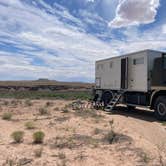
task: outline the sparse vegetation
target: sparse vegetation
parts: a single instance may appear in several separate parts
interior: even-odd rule
[[[96,139],[90,136],[77,134],[73,134],[72,136],[66,138],[66,137],[57,136],[51,145],[51,148],[57,148],[61,149],[65,148],[72,149],[80,146],[87,145],[92,145],[93,147],[97,147],[99,140]]]
[[[30,121],[28,122],[26,122],[25,125],[26,129],[35,129],[35,125],[34,122]]]
[[[46,102],[45,106],[48,107],[53,106],[53,103],[49,101],[47,102]]]
[[[58,153],[58,158],[63,160],[63,159],[67,158],[66,157],[65,153],[61,152]]]
[[[39,144],[43,143],[43,141],[45,136],[44,132],[40,131],[38,131],[34,133],[33,136],[33,141],[35,144]]]
[[[142,161],[147,164],[150,160],[150,158],[147,153],[143,152],[142,151],[140,158],[141,156]]]
[[[51,144],[51,148],[57,148],[61,149],[66,148],[72,149],[75,145],[75,144],[72,138],[66,138],[58,136],[54,139],[56,140],[53,140],[53,144]]]
[[[79,99],[84,100],[89,100],[91,98],[91,94],[90,91],[58,91],[35,91],[31,90],[23,91],[13,91],[5,90],[1,90],[0,97],[3,98],[8,98],[25,99],[58,99],[75,100]],[[7,102],[6,103],[7,105]]]
[[[69,111],[66,107],[62,109],[62,113],[68,113]]]
[[[94,131],[95,136],[96,135],[100,133],[102,131],[98,128],[95,128]]]
[[[18,100],[12,100],[11,103],[12,106],[16,107],[18,104],[19,103]]]
[[[109,142],[109,144],[112,144],[113,143],[116,136],[115,132],[112,130],[110,130],[105,136],[105,140]]]
[[[9,101],[5,100],[3,104],[6,106],[9,105]]]
[[[54,109],[55,111],[59,111],[60,110],[59,107],[55,107]]]
[[[12,113],[8,112],[4,112],[6,113],[3,113],[2,118],[4,120],[11,120],[12,116]]]
[[[39,108],[39,111],[40,115],[47,115],[48,113],[48,111],[46,107],[43,107]]]
[[[32,106],[33,104],[30,99],[26,99],[28,100],[25,100],[25,106]]]
[[[114,131],[114,125],[113,127],[114,121],[112,120],[110,121],[109,122],[109,123],[111,127],[110,131],[105,135],[104,139],[110,143],[108,144],[112,144],[115,140],[116,136],[116,133]]]
[[[83,160],[87,157],[86,154],[85,156],[83,151],[81,151],[75,159],[82,161]]]
[[[78,116],[85,118],[91,117],[89,118],[99,119],[103,117],[103,116],[96,111],[97,110],[88,109],[86,110],[75,110],[75,115]]]
[[[0,144],[2,148],[0,148],[0,165],[5,166],[38,165],[44,164],[47,162],[50,164],[54,164],[58,166],[74,164],[72,165],[87,165],[90,160],[97,165],[107,165],[115,159],[120,166],[121,162],[125,165],[154,165],[162,165],[164,166],[166,154],[164,150],[166,144],[162,144],[159,151],[153,143],[149,142],[148,145],[152,145],[152,148],[147,148],[144,135],[140,136],[141,130],[144,126],[139,125],[140,127],[138,133],[131,131],[138,126],[132,126],[132,129],[125,125],[123,126],[124,118],[122,121],[123,116],[113,115],[108,114],[99,110],[98,111],[91,109],[80,109],[72,110],[71,102],[63,100],[56,100],[56,104],[51,107],[50,103],[55,103],[55,101],[51,102],[49,99],[48,101],[40,100],[30,101],[35,104],[31,107],[25,107],[25,100],[21,100],[22,103],[14,99],[8,100],[10,105],[4,106],[3,104],[4,100],[0,98],[0,103],[2,108],[1,113],[1,119],[4,112],[7,113],[12,113],[14,116],[11,122],[1,120],[0,122],[2,125],[0,137]],[[155,130],[159,127],[159,134],[164,131],[165,127],[155,122],[156,126]],[[105,160],[99,157],[101,150],[104,150]],[[39,108],[44,108],[44,117],[40,115]],[[133,118],[129,118],[128,121],[129,127],[133,122]],[[45,113],[45,109],[50,112],[47,117],[47,111]],[[142,124],[149,123],[150,122],[147,121]],[[114,117],[114,121],[110,119]],[[36,133],[36,128],[39,130]],[[161,140],[164,142],[162,138],[161,136]],[[140,145],[145,145],[145,147]]]
[[[22,131],[16,131],[12,133],[11,136],[15,142],[15,143],[19,143],[23,141],[24,132]]]
[[[43,148],[42,147],[40,148],[35,150],[34,153],[35,157],[40,158],[42,156]]]

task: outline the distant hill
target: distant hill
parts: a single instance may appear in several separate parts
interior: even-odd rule
[[[0,81],[0,89],[19,89],[21,88],[33,90],[44,89],[58,90],[69,89],[91,89],[94,84],[90,83],[73,82],[60,82],[60,81],[44,79],[42,77],[42,79],[27,81],[21,80],[23,81]]]

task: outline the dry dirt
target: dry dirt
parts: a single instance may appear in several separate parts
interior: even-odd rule
[[[103,165],[106,166],[145,166],[149,165],[158,166],[166,166],[166,126],[154,119],[151,112],[144,110],[135,110],[128,112],[123,108],[119,107],[115,113],[111,114],[98,110],[85,109],[83,110],[74,110],[68,105],[74,101],[54,100],[33,100],[29,101],[10,99],[10,100],[0,99],[0,117],[6,112],[11,112],[13,116],[11,120],[4,120],[0,118],[0,166],[18,166],[22,165],[29,166],[99,166]],[[39,130],[44,132],[45,136],[43,144],[34,144],[32,136],[34,132]],[[24,138],[22,143],[14,143],[11,137],[11,133],[18,130],[24,131]],[[26,129],[25,122],[33,121],[35,125],[35,129]],[[110,143],[107,136],[110,131],[114,131],[115,135]],[[39,108],[43,108],[49,112],[43,115],[39,113]],[[37,151],[41,151],[41,156],[37,157],[36,155]]]

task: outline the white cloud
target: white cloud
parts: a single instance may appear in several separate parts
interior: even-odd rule
[[[165,35],[166,33],[166,25],[165,23],[162,27],[162,31]]]
[[[88,81],[93,81],[94,77],[94,66],[95,60],[106,58],[120,54],[150,48],[163,50],[166,45],[166,34],[158,34],[161,28],[151,31],[147,31],[143,33],[139,32],[137,28],[127,28],[122,34],[127,38],[123,41],[111,35],[111,40],[103,41],[94,36],[85,32],[84,25],[79,19],[72,16],[65,8],[61,8],[61,10],[55,9],[42,3],[43,1],[40,0],[40,4],[44,4],[42,10],[26,3],[20,3],[23,1],[4,1],[0,0],[0,2],[7,5],[0,5],[0,45],[6,45],[3,43],[8,43],[17,48],[16,51],[10,50],[0,51],[0,62],[1,66],[0,71],[0,75],[1,79],[35,79],[43,77],[60,80],[72,80],[72,78]],[[93,18],[87,13],[82,13],[92,22]],[[110,37],[105,34],[104,30],[101,35],[105,35],[104,37]],[[100,20],[99,17],[94,16],[94,19]],[[65,22],[71,22],[74,24],[69,24]],[[163,33],[165,29],[163,25]],[[48,14],[48,10],[51,14]]]
[[[132,25],[146,24],[154,22],[156,14],[157,14],[157,9],[159,6],[159,0],[120,0],[119,3],[119,4],[116,10],[116,16],[109,24],[110,27],[114,28],[118,28],[127,26]]]
[[[66,11],[60,11],[55,10],[49,6],[44,5],[43,11],[31,5],[24,3],[18,3],[18,7],[16,3],[10,3],[13,1],[2,2],[7,5],[0,5],[0,36],[4,36],[0,38],[0,43],[2,44],[5,42],[9,43],[22,50],[20,54],[13,52],[9,55],[7,52],[11,50],[9,50],[0,54],[0,56],[6,57],[9,61],[4,61],[3,65],[1,66],[0,73],[2,73],[2,68],[8,66],[5,71],[10,73],[12,67],[12,70],[16,69],[15,75],[17,75],[17,78],[21,78],[22,74],[21,70],[25,70],[27,78],[31,77],[36,76],[37,78],[43,76],[56,79],[64,79],[74,77],[86,78],[86,80],[92,80],[94,76],[94,64],[95,60],[103,58],[109,56],[112,49],[108,43],[104,42],[89,34],[85,33],[80,20],[75,18]],[[58,16],[60,15],[64,18],[69,20],[77,24],[77,26],[68,24],[64,21],[60,21]],[[29,56],[33,59],[27,64],[23,63],[20,57],[29,57]],[[42,66],[37,66],[34,62],[36,58],[37,58],[43,61]],[[12,63],[12,56],[17,56],[18,63]],[[55,14],[54,15],[48,14],[44,9],[46,9]],[[36,47],[41,49],[38,50],[40,51],[36,51]]]
[[[94,2],[96,0],[87,0],[87,2]]]

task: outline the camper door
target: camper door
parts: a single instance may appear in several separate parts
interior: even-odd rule
[[[127,89],[128,87],[128,57],[121,59],[121,89]]]
[[[130,90],[135,91],[139,91],[146,92],[148,87],[147,86],[148,81],[147,74],[147,56],[142,55],[138,54],[139,55],[136,55],[131,58],[130,65],[130,75],[129,82]]]

